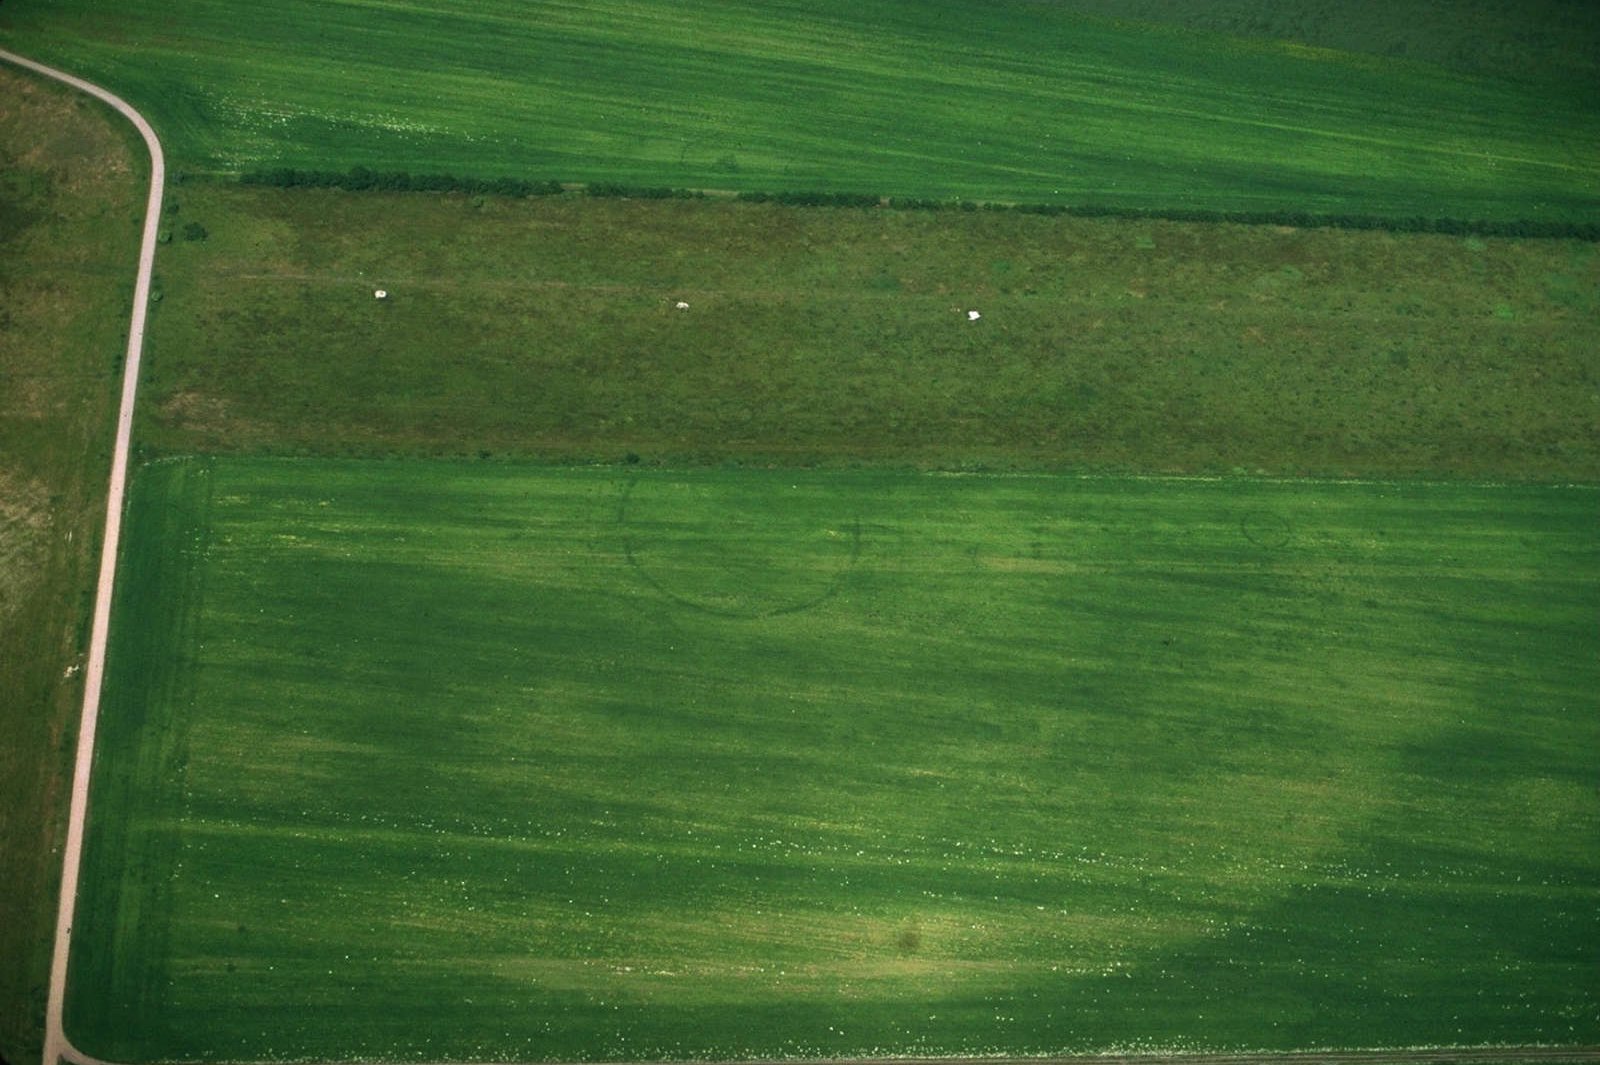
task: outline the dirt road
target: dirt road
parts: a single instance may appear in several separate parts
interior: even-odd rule
[[[133,123],[143,137],[151,156],[151,181],[139,256],[107,503],[107,513],[85,677],[84,699],[79,729],[48,997],[43,1061],[52,1065],[62,1057],[81,1060],[65,1038],[62,1022],[65,982],[86,818],[90,772],[102,682],[129,453],[131,429],[164,184],[164,156],[151,125],[127,103],[109,92],[74,76],[1,49],[0,59],[55,79],[106,102]]]

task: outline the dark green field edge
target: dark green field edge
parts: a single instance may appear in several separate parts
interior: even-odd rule
[[[1003,211],[1050,216],[1281,226],[1450,235],[1600,241],[1600,222],[1462,219],[1449,217],[1390,217],[1366,214],[1323,214],[1299,211],[1226,211],[1210,209],[1125,207],[1100,204],[1027,203],[980,200],[946,200],[865,193],[812,191],[742,192],[609,183],[581,183],[513,178],[479,178],[440,174],[413,174],[403,171],[382,172],[359,166],[344,172],[279,168],[249,171],[239,176],[240,184],[262,187],[336,189],[357,192],[447,192],[520,198],[577,193],[593,197],[654,200],[716,197],[794,207],[851,207],[933,211]]]

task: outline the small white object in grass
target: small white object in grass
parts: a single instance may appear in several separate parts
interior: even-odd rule
[[[975,321],[980,319],[981,315],[979,311],[975,310],[968,310],[967,315],[969,321]]]
[[[378,289],[374,291],[374,297],[379,300],[385,300],[388,296],[387,290],[382,289]]]
[[[690,307],[689,303],[682,301],[678,301],[675,305],[676,309],[680,310],[686,310]]]

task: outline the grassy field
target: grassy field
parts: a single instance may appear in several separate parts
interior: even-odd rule
[[[269,4],[192,0],[179,12],[151,0],[23,0],[0,11],[0,43],[65,64],[118,90],[155,121],[175,168],[229,172],[263,166],[352,167],[731,189],[819,189],[1009,200],[1515,219],[1594,220],[1600,115],[1592,83],[1553,75],[1536,81],[1459,74],[1425,63],[1086,18],[1058,5],[1002,0],[975,6],[950,0],[829,0],[804,4],[716,0],[555,3],[311,0]]]
[[[511,455],[541,459],[814,462],[1091,469],[1405,475],[1527,479],[1600,478],[1600,249],[1592,244],[1036,217],[999,213],[786,208],[719,202],[616,202],[575,197],[526,201],[188,186],[173,190],[172,245],[163,252],[140,437],[153,452]],[[210,233],[204,242],[181,237],[191,223]]]
[[[103,109],[0,64],[0,1057],[19,1065],[39,1055],[72,747],[81,692],[79,676],[101,531],[114,411],[131,291],[145,163],[119,121]]]
[[[193,459],[146,466],[139,476],[112,663],[89,849],[68,1025],[82,1050],[118,1060],[626,1058],[1084,1050],[1112,1046],[1251,1047],[1596,1042],[1597,858],[1595,617],[1600,601],[1596,492],[1587,489],[980,476],[876,472],[544,470],[466,462]]]

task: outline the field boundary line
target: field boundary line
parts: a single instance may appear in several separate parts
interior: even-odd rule
[[[94,744],[102,684],[129,459],[132,423],[164,189],[164,157],[160,143],[148,121],[128,103],[100,86],[1,48],[0,59],[53,79],[99,99],[129,120],[139,132],[151,156],[150,184],[137,269],[108,492],[105,525],[79,727],[46,1012],[43,1065],[53,1065],[62,1058],[88,1065],[95,1062],[75,1049],[65,1035],[63,1023],[65,989],[82,854]]]

